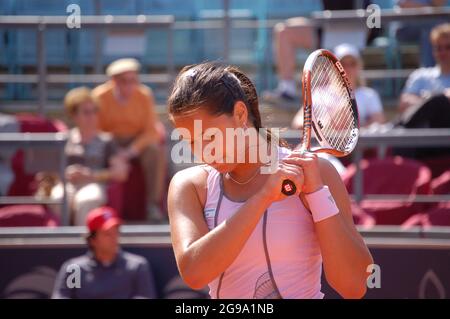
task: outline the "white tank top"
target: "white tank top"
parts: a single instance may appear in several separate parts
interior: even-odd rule
[[[260,299],[283,298],[291,299],[298,298],[324,298],[321,289],[321,277],[322,261],[319,244],[315,233],[311,214],[304,206],[299,198],[294,195],[281,201],[275,202],[267,209],[236,259],[221,275],[209,284],[211,298],[233,298]],[[231,201],[223,192],[223,176],[216,170],[208,166],[207,191],[207,198],[204,209],[204,216],[210,230],[229,218],[236,212],[243,203]],[[279,159],[288,155],[290,151],[285,148],[279,148]]]

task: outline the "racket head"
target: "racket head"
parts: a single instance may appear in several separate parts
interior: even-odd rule
[[[322,152],[328,153],[337,157],[341,157],[346,156],[351,153],[356,146],[359,135],[359,120],[357,106],[353,91],[350,84],[345,71],[338,59],[329,51],[323,49],[319,49],[309,55],[303,70],[302,79],[304,123],[301,150],[315,153]],[[320,148],[310,149],[311,131],[313,131],[320,146]]]

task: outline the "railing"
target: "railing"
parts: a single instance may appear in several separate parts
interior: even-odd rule
[[[377,148],[379,157],[384,157],[388,146],[392,147],[411,148],[450,146],[450,129],[399,129],[401,128],[375,132],[362,129],[357,146],[353,153],[353,160],[356,165],[357,169],[353,183],[355,201],[360,202],[364,199],[388,201],[394,201],[411,200],[419,202],[431,202],[450,201],[450,195],[415,195],[412,200],[409,195],[379,195],[363,194],[363,176],[360,165],[363,155],[364,150],[368,148]],[[282,133],[281,136],[291,144],[295,145],[300,143],[301,132],[296,130],[291,130]]]
[[[358,228],[370,250],[382,281],[381,287],[374,289],[368,289],[366,298],[446,298],[450,289],[450,273],[445,265],[449,265],[450,227],[433,227],[427,230],[417,227],[405,230],[400,227],[375,226],[370,229]],[[23,291],[27,291],[27,296],[51,297],[51,289],[40,289],[38,294],[34,293],[37,287],[51,287],[62,264],[70,258],[84,254],[87,248],[84,236],[87,231],[85,227],[60,227],[56,228],[44,227],[22,227],[18,228],[0,228],[0,259],[7,261],[0,264],[2,274],[0,282],[0,295],[4,298],[24,298]],[[154,226],[135,226],[123,225],[121,229],[120,241],[122,249],[139,255],[147,259],[155,275],[158,298],[207,298],[207,289],[203,293],[189,293],[190,289],[182,283],[175,261],[168,225]],[[322,275],[321,291],[329,298],[339,298]]]
[[[395,21],[400,21],[419,22],[440,19],[447,19],[450,15],[450,7],[424,7],[422,8],[404,8],[384,9],[380,10],[380,23],[385,25],[386,24]],[[321,25],[347,22],[351,22],[357,24],[365,23],[366,20],[373,12],[369,10],[359,9],[360,10],[319,11],[311,13],[311,17],[317,24]]]
[[[174,70],[173,30],[178,29],[223,29],[224,50],[223,55],[224,61],[228,60],[232,35],[231,28],[258,28],[270,29],[281,20],[244,19],[234,21],[230,15],[230,9],[229,0],[223,0],[224,11],[223,19],[202,21],[175,21],[174,17],[169,15],[153,16],[140,15],[136,16],[81,16],[82,28],[146,30],[150,28],[164,28],[168,30],[167,74],[142,75],[143,82],[169,83],[173,80]],[[6,74],[0,75],[0,83],[38,83],[38,107],[39,113],[44,114],[47,100],[48,83],[100,83],[106,79],[100,73],[100,38],[96,37],[94,63],[97,74],[81,75],[47,74],[45,39],[46,30],[52,28],[67,28],[67,16],[0,16],[0,28],[26,28],[37,29],[37,66],[38,74],[32,75],[24,75]],[[434,8],[429,8],[403,9],[386,9],[380,10],[381,23],[385,24],[394,21],[426,21],[450,17],[450,8],[446,7]],[[311,19],[321,25],[345,22],[360,24],[371,14],[365,10],[344,10],[342,11],[320,11],[311,13]],[[375,79],[387,77],[394,78],[405,78],[412,70],[393,70],[388,72],[380,71],[367,71],[365,75],[367,79]],[[266,46],[271,44],[265,42]]]
[[[450,227],[441,227],[435,226],[426,230],[418,226],[404,229],[399,226],[373,226],[369,229],[363,226],[357,226],[358,230],[362,235],[369,246],[377,247],[388,246],[413,246],[425,248],[441,247],[450,247]],[[70,227],[0,227],[0,247],[37,246],[63,246],[84,245],[84,240],[83,236],[87,233],[86,227],[80,226],[72,226]],[[171,246],[170,231],[169,225],[123,225],[121,228],[121,243],[125,245],[139,244],[154,247]]]
[[[37,30],[37,75],[1,75],[0,82],[8,83],[9,82],[38,83],[38,110],[40,114],[44,114],[47,101],[47,87],[48,83],[71,83],[73,79],[83,83],[98,83],[99,79],[105,79],[98,74],[90,75],[47,75],[47,67],[45,42],[46,30],[53,28],[67,28],[67,16],[0,16],[0,28],[29,28]],[[146,30],[150,28],[166,28],[168,32],[167,75],[159,80],[171,81],[174,73],[173,46],[173,29],[174,17],[169,15],[163,16],[147,16],[143,15],[135,16],[108,16],[81,16],[81,22],[82,28],[113,29],[121,29]],[[96,64],[99,65],[100,58],[99,39],[95,40]],[[150,77],[144,80],[156,80],[160,75],[156,76]]]
[[[450,201],[450,195],[416,195],[412,199],[407,195],[372,195],[363,193],[363,175],[359,164],[362,159],[364,150],[368,148],[377,148],[379,156],[383,157],[388,146],[414,148],[419,147],[450,146],[450,130],[446,129],[393,129],[385,132],[371,132],[366,130],[362,130],[357,146],[353,154],[353,159],[357,166],[357,170],[353,183],[353,189],[355,190],[354,199],[359,202],[365,199],[388,201],[398,201],[411,200],[417,202],[439,202]],[[32,204],[54,204],[58,203],[62,205],[62,225],[69,225],[69,215],[67,202],[65,173],[66,161],[64,150],[67,139],[66,135],[62,133],[0,133],[0,148],[18,149],[29,148],[42,148],[57,149],[60,155],[58,162],[59,164],[58,170],[64,189],[62,201],[58,202],[48,199],[42,199],[34,197],[24,197],[8,196],[0,197],[0,204],[11,204],[15,203]],[[289,130],[280,135],[292,145],[300,143],[301,137],[301,132],[297,130]]]
[[[67,136],[63,133],[0,133],[0,149],[8,149],[12,150],[27,149],[55,149],[59,152],[58,167],[54,170],[58,170],[63,188],[63,196],[60,202],[44,198],[39,198],[32,196],[0,196],[0,204],[62,204],[62,225],[69,225],[69,214],[66,187],[65,171],[66,163],[66,156],[64,151],[67,140]]]

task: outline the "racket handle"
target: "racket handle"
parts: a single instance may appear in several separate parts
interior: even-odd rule
[[[285,195],[288,196],[290,196],[296,193],[297,188],[294,183],[290,180],[288,179],[284,179],[286,180],[283,180],[281,192]]]

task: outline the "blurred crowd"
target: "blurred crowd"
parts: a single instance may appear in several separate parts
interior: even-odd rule
[[[69,225],[87,227],[86,243],[87,253],[64,263],[59,271],[52,298],[156,298],[156,290],[151,266],[146,259],[122,250],[119,243],[120,225],[125,224],[167,224],[166,196],[169,179],[168,136],[165,126],[158,117],[152,89],[140,82],[141,65],[135,58],[121,58],[111,63],[106,69],[107,81],[95,88],[77,87],[67,92],[64,99],[65,122],[0,114],[0,133],[11,133],[24,131],[53,132],[66,131],[68,140],[64,150],[66,157],[64,176],[43,170],[30,174],[26,174],[26,166],[33,166],[33,157],[26,153],[12,149],[0,150],[0,196],[29,195],[52,200],[49,205],[0,205],[0,226],[59,226],[63,217],[62,205],[55,203],[63,200],[65,186],[69,215]],[[399,41],[417,41],[420,45],[420,67],[410,74],[398,100],[395,117],[391,119],[387,116],[379,92],[368,85],[363,75],[364,61],[361,48],[352,43],[342,43],[331,49],[343,65],[355,94],[359,114],[360,126],[366,129],[388,128],[450,128],[450,23],[434,23],[398,23],[391,29]],[[390,155],[401,155],[391,160],[372,160],[370,152],[365,154],[363,165],[365,174],[364,191],[374,194],[391,191],[395,194],[448,194],[450,190],[450,148],[430,147],[424,148],[392,149]],[[297,110],[301,100],[296,55],[298,48],[310,51],[323,47],[323,29],[305,17],[293,17],[276,25],[273,34],[278,82],[276,88],[262,93],[260,100],[278,110]],[[387,224],[408,225],[450,224],[450,204],[446,203],[431,206],[420,203],[406,204],[372,204],[368,202],[353,207],[354,221],[361,225]],[[328,157],[341,175],[347,189],[352,193],[356,169],[349,159],[340,160]],[[403,8],[434,6],[444,6],[445,0],[397,0],[396,4]],[[358,9],[353,1],[323,1],[323,8],[327,10],[343,10]],[[69,289],[71,264],[81,268],[81,289]],[[300,109],[287,125],[294,129],[302,129],[303,113]],[[371,1],[360,1],[363,8],[367,7]],[[367,34],[367,42],[371,41],[376,35]],[[55,159],[42,157],[38,160],[51,161]]]
[[[65,170],[66,188],[71,225],[84,225],[87,214],[93,209],[112,202],[120,212],[127,203],[126,190],[130,183],[139,183],[130,179],[141,179],[142,183],[137,186],[137,190],[144,202],[141,206],[145,213],[134,219],[140,222],[159,223],[166,221],[165,205],[163,196],[167,178],[166,135],[165,128],[156,115],[154,98],[151,88],[140,83],[139,78],[140,63],[136,60],[129,57],[115,61],[108,66],[106,73],[109,78],[107,82],[93,89],[86,87],[76,87],[65,94],[64,106],[70,128],[65,151],[67,166]],[[42,172],[36,175],[38,183],[36,193],[41,197],[45,196],[59,202],[63,197],[63,181],[54,173]],[[2,194],[7,194],[7,186],[12,183],[13,175],[8,165],[11,156],[2,155],[0,178],[4,181]],[[2,131],[17,132],[17,123],[12,116],[2,114]],[[55,204],[48,207],[60,220],[61,216],[61,205]],[[133,167],[138,167],[140,175],[130,176]]]
[[[70,215],[70,225],[84,225],[88,213],[94,209],[106,205],[113,207],[126,222],[158,224],[167,222],[165,197],[168,184],[167,133],[155,110],[155,99],[151,88],[141,83],[139,77],[141,66],[135,58],[122,58],[111,63],[106,70],[108,81],[94,88],[78,87],[67,92],[64,99],[64,105],[67,121],[53,131],[67,130],[68,139],[65,151],[68,165],[65,169],[66,191]],[[361,127],[370,128],[383,126],[410,128],[450,128],[450,23],[443,23],[420,25],[404,23],[396,25],[395,31],[399,40],[406,38],[421,39],[420,67],[409,76],[398,101],[397,114],[389,123],[379,93],[373,88],[368,86],[363,76],[364,64],[361,49],[351,43],[341,43],[332,50],[344,67],[355,94]],[[261,101],[280,109],[297,109],[300,102],[296,65],[296,49],[313,50],[321,46],[324,31],[306,18],[296,17],[275,25],[273,45],[279,82],[275,90],[263,92]],[[31,179],[22,178],[22,182],[33,184],[33,194],[57,201],[63,200],[63,181],[57,173],[40,172]],[[18,178],[13,162],[25,161],[14,153],[1,150],[0,159],[0,195],[21,194],[13,181]],[[393,150],[392,155],[400,155],[418,160],[450,157],[450,149],[441,147],[401,150]],[[15,116],[0,114],[0,132],[21,132],[20,124]],[[45,205],[45,216],[51,215],[53,220],[46,225],[60,225],[62,213],[60,204]],[[397,0],[399,7],[442,6],[445,1],[421,1]],[[331,10],[355,9],[354,1],[323,1],[324,8]],[[292,118],[291,128],[302,129],[302,109]],[[1,207],[8,212],[2,216],[20,214],[20,207]],[[344,174],[346,170],[344,164],[330,157],[340,173]],[[20,221],[11,221],[9,225],[21,225]],[[437,176],[446,169],[432,174]]]

